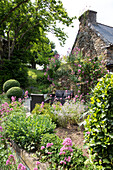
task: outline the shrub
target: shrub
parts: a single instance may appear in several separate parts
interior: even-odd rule
[[[91,104],[89,108],[89,114],[85,122],[85,140],[92,154],[95,154],[96,152],[96,159],[99,165],[99,163],[100,159],[102,163],[103,164],[101,165],[107,169],[113,169],[113,75],[109,74],[108,74],[103,78],[101,78],[94,89],[93,93],[93,97],[91,99]]]
[[[22,97],[23,92],[21,88],[19,87],[13,87],[9,89],[6,94],[8,98],[11,98],[12,96],[16,96],[17,99],[21,97]]]
[[[82,170],[84,166],[84,162],[86,159],[87,158],[83,156],[83,154],[82,150],[75,147],[72,143],[71,139],[69,138],[65,138],[63,142],[62,141],[59,137],[55,135],[50,135],[50,137],[49,134],[43,136],[41,143],[42,161],[44,157],[51,165],[50,166],[51,169],[59,169],[64,167],[66,169],[75,170]]]
[[[6,81],[3,85],[3,91],[6,92],[8,91],[6,90],[8,90],[12,87],[20,87],[20,83],[16,80],[14,79],[10,79]]]
[[[67,57],[67,61],[70,65],[71,69],[70,79],[75,83],[76,89],[78,89],[78,93],[80,94],[84,93],[84,95],[85,95],[90,92],[91,92],[91,89],[94,88],[97,83],[99,78],[100,78],[106,74],[107,74],[107,71],[106,66],[103,60],[104,56],[100,56],[96,57],[95,56],[91,56],[87,54],[84,56],[82,52],[77,48],[78,47],[74,48],[71,54]]]
[[[25,65],[21,63],[22,62],[18,59],[17,58],[10,60],[10,61],[6,59],[2,60],[2,63],[0,63],[0,87],[2,87],[4,82],[10,79],[16,79],[20,83],[22,88],[25,88],[27,83],[28,83],[27,69]]]
[[[70,124],[74,124],[78,125],[79,124],[81,120],[80,119],[81,115],[86,111],[86,107],[83,102],[84,101],[76,101],[75,103],[75,98],[74,100],[66,101],[63,106],[62,106],[60,110],[56,111],[55,112],[55,113],[57,116],[58,117],[57,122],[59,126],[63,127],[67,127],[68,122]]]
[[[54,120],[55,124],[57,121],[57,117],[58,119],[57,115],[53,112],[56,110],[60,110],[60,105],[59,104],[61,103],[57,103],[55,106],[55,107],[50,105],[50,103],[43,103],[43,102],[40,104],[36,104],[35,107],[32,112],[33,114],[36,113],[37,115],[41,114],[45,115],[49,115],[51,118],[53,122]]]
[[[42,136],[46,133],[53,133],[56,126],[51,120],[49,116],[42,115],[38,115],[38,116],[34,114],[33,116],[26,117],[26,114],[23,114],[16,112],[16,114],[14,114],[10,115],[9,119],[6,121],[5,126],[5,135],[11,139],[12,140],[19,145],[19,147],[23,148],[28,151],[31,150],[35,149],[35,151],[38,147]]]

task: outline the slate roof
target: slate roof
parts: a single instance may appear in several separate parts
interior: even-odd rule
[[[93,25],[93,29],[97,32],[98,36],[99,36],[105,41],[106,45],[111,46],[109,45],[113,45],[113,27],[108,26],[103,24],[97,23],[95,24],[91,24]]]

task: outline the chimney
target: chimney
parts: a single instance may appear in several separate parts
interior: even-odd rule
[[[96,16],[97,12],[96,11],[88,10],[84,12],[79,18],[80,23],[85,23],[83,22],[87,21],[94,24],[96,23]]]

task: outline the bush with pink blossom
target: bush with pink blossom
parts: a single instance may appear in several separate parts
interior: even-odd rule
[[[78,170],[83,168],[86,157],[83,156],[82,150],[77,148],[72,144],[72,140],[69,138],[65,138],[64,141],[57,136],[58,135],[52,134],[46,134],[42,137],[41,144],[41,161],[48,161],[50,164],[50,168],[57,168],[72,169],[76,169]],[[48,146],[49,144],[49,148]]]

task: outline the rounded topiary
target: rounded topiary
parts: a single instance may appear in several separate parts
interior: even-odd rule
[[[99,164],[101,160],[101,165],[107,169],[113,169],[113,74],[107,74],[106,76],[100,79],[93,91],[93,96],[91,99],[91,103],[88,113],[89,111],[89,115],[85,121],[85,140],[91,152],[91,153],[96,155],[95,159],[98,163]]]
[[[17,99],[21,97],[22,97],[23,92],[21,88],[19,87],[13,87],[9,89],[6,94],[8,98],[11,98],[13,95],[15,98],[15,95]]]
[[[3,91],[6,92],[8,91],[6,90],[8,90],[12,87],[20,87],[20,83],[16,80],[14,79],[10,79],[6,81],[3,85]]]

